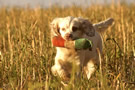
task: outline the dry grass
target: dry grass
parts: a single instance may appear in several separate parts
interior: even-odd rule
[[[35,8],[37,9],[22,9],[14,8],[10,9],[2,8],[0,10],[0,89],[36,89],[46,89],[44,90],[51,89],[72,89],[76,90],[95,89],[107,89],[105,90],[113,89],[119,90],[123,89],[127,90],[127,89],[131,90],[135,89],[135,5],[129,5],[109,6],[92,6],[85,9],[73,6],[66,8],[60,8],[55,6],[51,8],[45,9]],[[114,25],[110,28],[108,30],[103,36],[104,44],[104,53],[102,59],[102,64],[99,70],[97,66],[97,70],[90,80],[88,80],[84,77],[80,78],[74,78],[76,79],[71,81],[67,87],[64,87],[61,83],[60,78],[54,77],[51,73],[50,69],[54,62],[55,49],[51,47],[50,36],[49,38],[50,33],[49,24],[55,17],[63,17],[65,16],[80,16],[88,18],[94,23],[105,19],[109,17],[114,17],[115,21]]]

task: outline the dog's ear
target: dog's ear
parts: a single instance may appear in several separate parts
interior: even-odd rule
[[[100,33],[105,31],[107,28],[113,24],[114,20],[113,18],[109,18],[105,20],[97,23],[93,24],[93,28],[94,27],[96,31],[100,32]]]
[[[62,18],[56,18],[51,22],[50,26],[51,30],[51,37],[58,36],[60,35],[59,28],[59,23],[61,19]]]
[[[87,35],[91,37],[95,36],[95,30],[93,26],[93,24],[91,24],[91,22],[87,19],[83,19],[81,18],[80,20],[81,24],[81,28],[85,33]]]

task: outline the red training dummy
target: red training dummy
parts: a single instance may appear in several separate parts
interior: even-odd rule
[[[65,40],[60,36],[55,36],[54,38],[53,36],[52,42],[53,46],[60,47],[64,47]]]

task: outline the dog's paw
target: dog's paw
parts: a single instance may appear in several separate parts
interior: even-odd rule
[[[70,77],[70,73],[66,72],[65,70],[61,70],[59,73],[59,75],[62,80],[62,81],[66,82],[69,81],[71,76]]]
[[[54,76],[57,76],[57,71],[55,65],[51,67],[51,71]]]
[[[54,76],[58,76],[64,81],[69,81],[70,77],[70,73],[69,73],[66,71],[60,68],[59,67],[59,66],[54,65],[53,67],[52,65],[51,71]]]

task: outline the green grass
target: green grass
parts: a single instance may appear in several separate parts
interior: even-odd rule
[[[45,90],[49,89],[58,90],[62,89],[67,90],[71,89],[76,90],[88,90],[92,89],[97,90],[95,89],[106,90],[131,90],[135,89],[135,5],[128,5],[124,5],[116,6],[106,6],[108,5],[103,6],[101,5],[97,6],[93,6],[86,8],[80,8],[75,6],[64,8],[60,8],[55,6],[51,8],[45,9],[38,8],[34,9],[26,8],[28,9],[12,8],[8,9],[4,8],[0,8],[0,90],[3,88],[7,90],[12,89],[21,89],[26,90],[24,89],[36,90],[45,89]],[[51,45],[50,36],[50,30],[49,25],[52,20],[56,17],[63,17],[66,16],[74,16],[76,17],[81,16],[85,18],[88,18],[91,22],[95,23],[110,17],[114,18],[115,22],[113,26],[107,30],[107,32],[102,35],[104,43],[104,47],[102,61],[102,67],[99,69],[97,66],[97,70],[94,74],[90,80],[88,80],[84,77],[80,78],[75,78],[74,74],[68,86],[66,87],[63,86],[59,77],[54,77],[51,72],[51,66],[54,64],[55,50]]]

